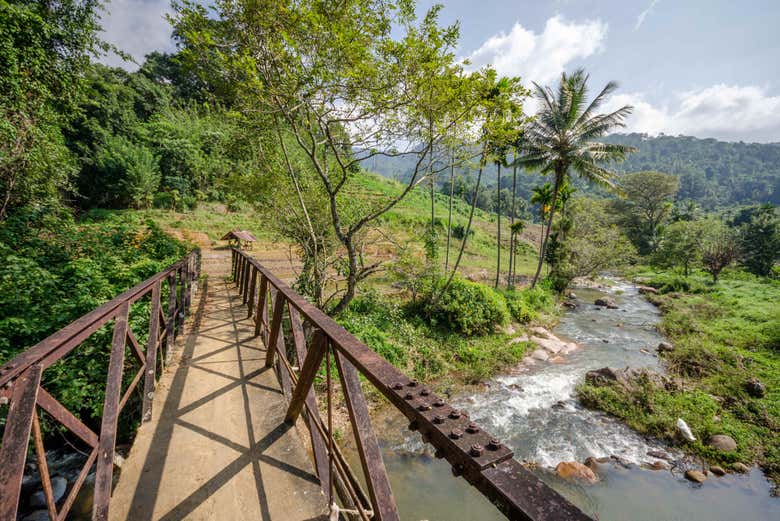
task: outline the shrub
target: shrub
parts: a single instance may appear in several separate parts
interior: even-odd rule
[[[426,296],[421,299],[421,309],[423,313],[434,326],[440,326],[467,335],[477,335],[489,333],[493,330],[495,326],[505,324],[510,317],[506,302],[501,294],[482,284],[467,281],[463,279],[455,278],[444,293],[435,292]]]
[[[653,278],[648,284],[658,289],[659,293],[663,294],[670,293],[678,293],[682,292],[689,293],[702,293],[706,291],[706,286],[699,281],[677,274],[666,274]]]
[[[540,285],[534,288],[528,288],[520,291],[514,290],[508,290],[503,293],[509,311],[513,319],[522,323],[528,323],[536,320],[540,312],[550,313],[554,311],[555,303],[555,299],[551,291],[545,288]]]

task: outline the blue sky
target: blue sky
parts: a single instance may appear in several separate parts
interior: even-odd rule
[[[621,87],[610,103],[611,108],[628,103],[635,106],[635,113],[629,120],[628,130],[652,133],[682,134],[736,141],[780,142],[780,0],[478,0],[443,0],[442,22],[461,21],[461,41],[457,55],[470,58],[475,65],[492,64],[503,74],[520,75],[526,83],[553,84],[562,71],[583,67],[590,73],[594,91],[609,80],[617,80]],[[169,9],[167,0],[115,0],[109,4],[103,23],[107,38],[140,60],[150,50],[171,50],[170,29],[163,16]],[[423,0],[419,2],[422,11],[435,2]],[[121,65],[119,59],[107,58],[110,65]]]

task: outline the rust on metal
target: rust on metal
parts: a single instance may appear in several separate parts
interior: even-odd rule
[[[145,371],[142,412],[142,421],[150,421],[152,414],[152,404],[154,395],[156,370],[157,352],[159,342],[160,316],[160,310],[161,284],[159,280],[153,286],[151,297],[151,309],[149,331],[145,363]]]
[[[107,520],[112,486],[114,452],[116,439],[116,430],[120,407],[120,400],[125,343],[128,327],[129,304],[124,303],[115,321],[112,343],[101,426],[94,492],[93,519],[98,521]]]
[[[36,400],[43,368],[36,364],[24,370],[20,377],[15,380],[13,387],[0,450],[0,493],[0,519],[7,520],[16,519],[17,510],[30,433],[35,412]]]
[[[586,520],[590,518],[521,466],[513,457],[513,452],[492,435],[470,420],[468,414],[454,409],[425,388],[417,392],[419,383],[406,377],[395,367],[362,343],[320,310],[298,295],[257,261],[240,250],[234,250],[235,254],[254,267],[257,271],[279,295],[283,295],[291,311],[295,309],[301,319],[305,320],[324,335],[338,356],[347,361],[410,420],[410,429],[420,431],[424,440],[434,446],[437,457],[445,458],[451,464],[454,475],[464,477],[487,497],[509,518],[536,521],[558,519]],[[304,393],[311,385],[312,376],[300,379],[293,395]],[[311,371],[310,352],[300,373]],[[278,320],[271,319],[271,329]]]
[[[379,445],[371,425],[368,406],[360,385],[358,374],[353,365],[336,351],[335,359],[341,381],[342,387],[360,458],[374,510],[374,519],[381,521],[400,521],[395,501],[381,454]]]

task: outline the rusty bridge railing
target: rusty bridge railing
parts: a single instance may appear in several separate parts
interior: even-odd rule
[[[151,418],[152,401],[158,370],[169,360],[169,349],[175,337],[182,333],[183,326],[198,279],[200,255],[197,249],[179,261],[63,328],[0,367],[0,402],[9,405],[0,450],[0,520],[15,520],[31,432],[50,520],[62,521],[66,518],[92,467],[96,465],[95,475],[93,520],[107,520],[112,486],[114,458],[119,415],[143,379],[141,415],[144,421]],[[42,377],[46,369],[70,353],[99,329],[113,321],[113,332],[100,431],[96,433],[63,405],[42,386]],[[59,510],[54,499],[46,457],[38,409],[42,410],[77,437],[89,448],[86,462]],[[148,340],[145,346],[141,346],[129,323],[131,305],[150,296]],[[140,368],[128,386],[122,388],[127,345],[132,356]],[[162,301],[163,283],[169,288],[167,306]]]
[[[455,476],[462,476],[492,502],[504,515],[513,520],[555,520],[584,521],[590,518],[548,486],[514,459],[512,450],[469,419],[468,414],[452,407],[422,384],[410,379],[321,311],[302,298],[245,252],[234,248],[232,252],[232,274],[255,325],[255,334],[260,336],[267,349],[265,365],[276,369],[284,393],[288,400],[287,422],[295,422],[300,416],[309,430],[314,467],[329,503],[339,505],[342,518],[387,521],[400,520],[359,378],[360,374],[410,420],[409,428],[420,432],[425,442],[434,445],[436,456],[448,460]],[[337,377],[340,382],[342,394],[347,407],[367,491],[349,465],[333,436],[334,381]],[[325,398],[322,413],[317,401],[315,379],[324,361]]]

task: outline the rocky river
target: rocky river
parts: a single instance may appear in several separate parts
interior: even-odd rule
[[[635,286],[617,279],[599,288],[576,288],[576,308],[567,310],[553,333],[565,341],[575,342],[578,347],[557,353],[537,353],[520,367],[489,382],[484,391],[455,396],[452,401],[513,448],[517,459],[529,462],[541,478],[599,521],[679,521],[763,521],[780,518],[780,498],[770,496],[770,485],[759,469],[718,477],[711,474],[703,484],[692,483],[683,477],[686,470],[700,467],[699,463],[658,441],[645,438],[609,416],[584,408],[576,399],[575,388],[588,371],[604,367],[663,369],[655,348],[664,340],[654,327],[660,319],[659,311],[642,297]],[[380,430],[387,433],[384,456],[403,520],[454,521],[505,519],[482,497],[461,479],[452,479],[448,463],[435,459],[417,434],[407,432],[402,418],[386,418]],[[561,462],[585,462],[587,458],[599,481],[594,483],[560,478],[554,468]],[[616,309],[593,305],[597,298],[612,299]]]

